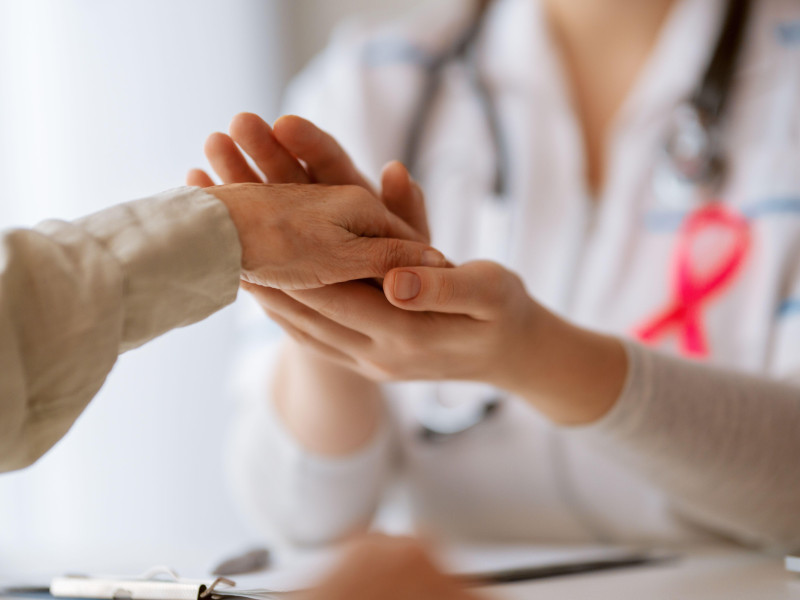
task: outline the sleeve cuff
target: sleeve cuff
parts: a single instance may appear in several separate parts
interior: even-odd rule
[[[645,412],[644,408],[651,398],[653,393],[652,384],[653,380],[652,373],[653,366],[650,355],[647,350],[637,343],[629,340],[622,340],[628,361],[628,370],[623,388],[617,400],[611,410],[598,421],[589,425],[570,428],[576,433],[620,437],[628,437],[636,432],[640,427]]]
[[[99,242],[119,263],[124,279],[123,299],[124,318],[120,352],[134,348],[169,330],[199,321],[232,302],[237,295],[241,266],[241,249],[237,231],[224,204],[210,194],[198,188],[178,188],[155,196],[115,206],[80,220],[75,223]]]

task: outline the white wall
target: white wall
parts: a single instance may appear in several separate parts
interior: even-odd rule
[[[139,0],[132,2],[97,0],[0,0],[0,227],[32,224],[45,217],[74,217],[114,203],[182,184],[187,168],[203,164],[202,144],[208,132],[226,128],[231,116],[242,109],[275,115],[283,69],[282,4],[263,0]],[[203,323],[171,334],[121,358],[102,391],[70,433],[39,464],[21,473],[0,475],[0,577],[20,576],[31,569],[49,571],[108,569],[131,571],[154,563],[207,565],[220,554],[237,550],[249,535],[225,489],[221,448],[230,413],[229,374],[238,341],[235,311],[228,309]]]
[[[113,0],[0,0],[0,227],[30,225],[46,217],[72,218],[111,204],[179,185],[188,167],[204,164],[201,147],[208,132],[225,129],[231,116],[244,109],[275,117],[283,80],[324,45],[331,27],[340,17],[362,9],[386,15],[406,9],[410,3],[397,0]],[[225,490],[224,451],[226,427],[233,409],[229,381],[243,335],[237,310],[229,308],[202,323],[170,334],[121,358],[100,394],[65,439],[34,467],[19,473],[0,475],[0,581],[70,571],[135,571],[158,563],[187,568],[209,566],[220,556],[243,549],[253,538]]]
[[[424,3],[429,4],[436,0],[287,0],[292,22],[292,49],[289,66],[290,70],[296,70],[318,51],[323,48],[331,29],[340,20],[355,14],[362,14],[381,19],[389,19]]]

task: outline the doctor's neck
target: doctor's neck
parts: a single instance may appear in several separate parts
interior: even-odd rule
[[[670,10],[677,0],[543,0],[551,24],[560,40],[572,46],[581,46],[596,52],[599,45],[605,45],[619,41],[646,43],[654,42]]]
[[[637,80],[658,40],[661,29],[673,5],[678,0],[543,0],[554,43],[558,47],[581,125],[586,159],[586,173],[588,188],[596,197],[601,195],[606,167],[606,141],[614,119]]]

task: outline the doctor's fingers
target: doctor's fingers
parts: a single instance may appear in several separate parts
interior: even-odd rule
[[[297,600],[342,600],[356,598],[363,600],[403,600],[411,598],[418,600],[464,600],[475,599],[456,578],[446,574],[437,566],[427,548],[412,539],[370,535],[349,543],[345,548],[341,562],[316,588],[301,594]]]
[[[276,138],[272,129],[263,119],[252,113],[240,113],[232,119],[229,129],[232,139],[251,157],[270,183],[310,183],[311,179],[305,168],[299,162]]]
[[[242,287],[250,292],[265,311],[270,317],[278,316],[283,323],[287,323],[297,330],[332,348],[337,348],[344,354],[350,349],[356,350],[368,347],[371,343],[371,339],[364,334],[333,321],[284,292],[277,289],[248,284]],[[302,298],[302,293],[297,294]]]
[[[468,315],[479,320],[492,320],[501,315],[510,298],[516,290],[514,286],[524,289],[518,277],[500,265],[489,261],[475,261],[453,268],[405,268],[393,270],[387,274],[384,280],[384,292],[388,300],[397,307],[412,311],[427,311]]]
[[[214,186],[215,183],[211,177],[202,169],[192,169],[187,173],[186,182],[187,186],[192,186],[204,188]]]
[[[278,141],[295,156],[305,162],[308,172],[316,182],[335,185],[357,185],[370,191],[373,195],[377,194],[372,184],[355,166],[350,157],[332,136],[318,128],[312,123],[300,117],[290,115],[279,118],[273,125],[273,132]]]
[[[352,358],[343,352],[317,339],[312,335],[307,332],[300,329],[286,319],[271,310],[265,309],[266,315],[282,328],[296,343],[341,366],[355,371],[358,367],[358,363]]]
[[[344,243],[333,246],[326,255],[327,263],[323,271],[319,272],[318,277],[322,285],[372,278],[382,278],[394,268],[424,266],[444,267],[448,264],[446,258],[437,250],[424,243],[397,238],[402,237],[409,238],[412,234],[397,229],[389,232],[378,230],[357,232],[357,236],[348,240]]]
[[[360,236],[371,238],[391,238],[428,243],[427,238],[404,220],[392,212],[367,191],[359,187],[338,187],[333,189],[341,193],[342,199],[338,202],[327,205],[331,220],[339,219],[350,232]],[[431,263],[424,266],[436,266]]]
[[[232,139],[228,135],[217,132],[210,135],[205,142],[204,149],[207,158],[212,167],[224,184],[243,183],[263,183],[263,179],[254,171]]]
[[[425,240],[430,241],[430,235],[423,193],[418,184],[412,180],[408,171],[404,165],[398,161],[392,161],[385,166],[381,175],[381,186],[382,200],[388,209],[424,236]]]
[[[362,281],[353,281],[324,287],[298,291],[287,291],[287,295],[302,304],[310,310],[347,329],[358,332],[371,340],[389,335],[399,330],[408,329],[404,325],[408,320],[408,313],[397,309],[387,302],[380,289]]]

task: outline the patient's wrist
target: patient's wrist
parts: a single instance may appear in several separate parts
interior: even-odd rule
[[[264,210],[266,205],[263,198],[259,200],[254,193],[256,187],[265,187],[260,184],[232,184],[205,188],[205,190],[213,195],[225,205],[232,221],[237,230],[242,251],[242,271],[246,272],[267,266],[263,264],[265,257],[256,254],[256,246],[262,246],[262,255],[265,242],[263,233],[269,226],[267,219],[270,211]],[[279,240],[271,239],[269,243],[269,250],[273,250],[279,247]]]

